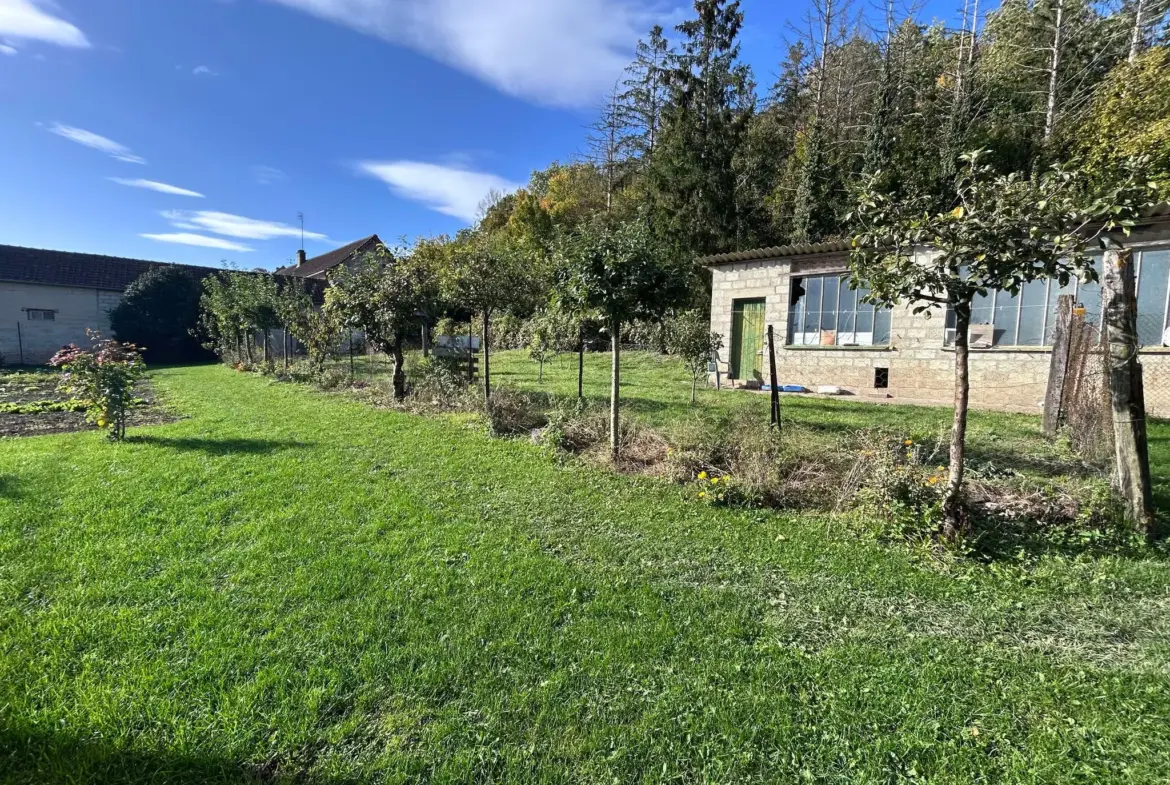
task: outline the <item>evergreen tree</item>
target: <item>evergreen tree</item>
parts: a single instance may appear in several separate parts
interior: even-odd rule
[[[742,141],[754,105],[750,69],[738,61],[739,47],[737,40],[743,19],[738,0],[695,0],[696,18],[676,26],[683,39],[681,50],[668,56],[667,102],[663,109],[661,135],[650,171],[654,227],[669,247],[681,252],[704,253],[733,248],[738,234],[736,179],[732,161]]]

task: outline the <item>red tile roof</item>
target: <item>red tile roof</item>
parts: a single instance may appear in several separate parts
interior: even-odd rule
[[[201,276],[214,272],[216,268],[131,259],[99,255],[0,245],[0,281],[18,282],[87,288],[122,292],[137,278],[150,269],[168,266],[178,266],[195,272]]]

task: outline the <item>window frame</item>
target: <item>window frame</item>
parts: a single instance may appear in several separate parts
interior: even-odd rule
[[[1032,344],[1019,344],[1020,329],[1023,319],[1024,298],[1022,289],[1019,295],[1007,295],[1015,298],[1015,318],[1010,342],[993,342],[989,349],[1051,350],[1052,346],[1050,335],[1050,328],[1054,314],[1053,287],[1062,288],[1055,278],[1040,279],[1045,285],[1043,318],[1041,322],[1040,343]],[[1170,243],[1150,243],[1131,247],[1135,260],[1135,300],[1140,297],[1142,276],[1146,253],[1170,252]],[[1167,270],[1166,292],[1163,299],[1161,339],[1170,325],[1170,266]],[[954,347],[954,312],[949,306],[946,310],[943,347]],[[989,289],[986,305],[993,325],[1002,289]],[[1074,275],[1070,281],[1070,290],[1065,294],[1072,294],[1076,302],[1081,302],[1082,287],[1084,283]],[[1162,339],[1157,344],[1144,345],[1153,348],[1165,348],[1166,344]],[[1101,285],[1099,281],[1088,285],[1098,288],[1098,306],[1100,301],[1099,289]],[[1095,261],[1103,257],[1095,253],[1090,255]],[[1091,314],[1089,318],[1099,318],[1099,313]]]
[[[858,328],[863,314],[868,313],[870,317],[870,336],[878,334],[878,311],[884,311],[892,315],[892,308],[860,303],[862,288],[854,289],[849,286],[849,272],[822,272],[789,276],[789,291],[785,343],[785,347],[856,348],[888,349],[892,341],[892,318],[885,326],[886,335],[882,342],[873,340],[868,344],[852,343],[844,345],[838,342],[843,314],[851,315],[852,330],[846,333],[855,337],[862,332]],[[834,344],[814,343],[805,343],[803,339],[814,331],[807,329],[810,315],[815,313],[818,336],[830,329],[834,332]],[[824,328],[826,313],[824,306],[824,295],[829,288],[835,288],[837,293],[832,312],[832,328]],[[818,280],[814,297],[808,297],[810,288],[803,285],[809,280]],[[794,299],[797,285],[804,287],[804,295],[798,300]],[[816,311],[810,311],[808,306],[813,298],[817,305]],[[835,278],[838,284],[834,287],[828,287],[825,282]],[[842,307],[844,299],[848,300],[848,309],[843,312]],[[799,334],[801,341],[795,340]]]
[[[55,309],[39,308],[23,308],[22,310],[26,312],[26,321],[56,321],[56,314],[59,312]],[[39,314],[39,316],[35,316],[32,314]]]

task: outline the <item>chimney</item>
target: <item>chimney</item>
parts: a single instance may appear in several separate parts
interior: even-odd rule
[[[302,249],[297,250],[296,265],[299,268],[305,263],[306,259],[306,252]]]

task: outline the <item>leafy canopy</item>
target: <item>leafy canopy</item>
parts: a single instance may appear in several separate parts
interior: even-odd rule
[[[1072,276],[1096,281],[1086,250],[1093,238],[1105,230],[1128,227],[1140,207],[1149,203],[1149,191],[1133,176],[1118,186],[1091,196],[1087,191],[1083,174],[1057,167],[1031,178],[1015,173],[1004,175],[981,163],[981,152],[963,155],[967,166],[957,179],[952,207],[944,212],[932,212],[928,197],[893,197],[876,187],[880,173],[863,189],[853,218],[859,230],[853,239],[852,286],[869,286],[868,301],[887,306],[909,300],[916,314],[935,306],[969,304],[976,294],[984,295],[992,288],[1014,293],[1031,280],[1055,277],[1064,286]]]
[[[579,311],[596,312],[611,322],[624,323],[638,319],[657,320],[669,309],[685,301],[688,293],[686,269],[680,264],[671,261],[654,241],[643,222],[634,221],[614,226],[594,224],[567,240],[560,251],[558,289],[567,306]]]

